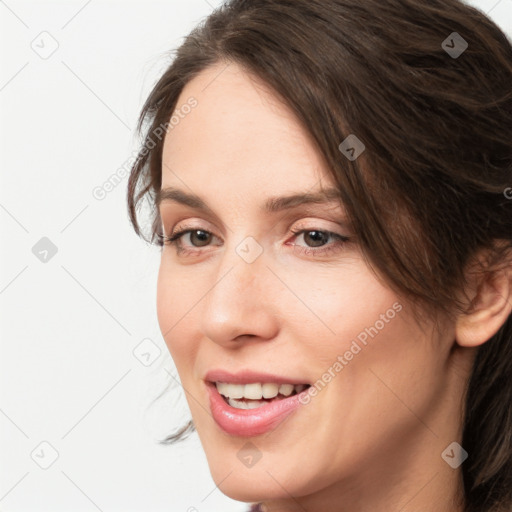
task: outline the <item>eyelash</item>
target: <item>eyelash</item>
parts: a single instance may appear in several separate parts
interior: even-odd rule
[[[317,232],[325,234],[330,236],[336,240],[336,242],[321,248],[316,248],[312,247],[306,248],[293,244],[294,249],[298,248],[300,252],[307,255],[314,254],[323,256],[341,250],[345,243],[349,241],[349,237],[344,236],[334,232],[326,230],[298,228],[290,232],[297,236],[303,233]],[[196,231],[200,231],[215,236],[209,231],[199,228],[190,228],[186,227],[176,232],[170,236],[158,234],[158,237],[164,245],[174,245],[177,253],[184,256],[201,252],[201,248],[189,249],[180,245],[180,240],[184,235]]]

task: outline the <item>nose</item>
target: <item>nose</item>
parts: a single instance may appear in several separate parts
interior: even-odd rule
[[[277,314],[276,291],[279,282],[271,271],[267,268],[264,253],[251,263],[247,262],[233,249],[225,249],[225,253],[219,258],[219,264],[215,268],[215,272],[208,284],[209,288],[202,303],[200,327],[204,336],[219,344],[231,347],[244,340],[269,340],[275,337],[279,328],[279,318]]]

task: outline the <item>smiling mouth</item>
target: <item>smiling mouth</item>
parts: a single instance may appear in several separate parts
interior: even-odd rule
[[[210,380],[205,380],[209,397],[210,408],[213,419],[221,430],[230,435],[245,437],[257,436],[276,428],[284,419],[304,405],[300,398],[309,392],[310,383],[287,383],[282,377],[277,377],[278,382],[269,382],[272,376],[263,374],[250,376],[240,374],[236,375],[221,371],[212,372]],[[258,377],[269,378],[268,382],[254,382]]]
[[[232,407],[238,409],[255,409],[263,406],[269,403],[286,399],[291,397],[301,392],[310,387],[310,384],[287,384],[265,383],[252,383],[244,384],[221,382],[211,382],[216,388],[219,393],[226,403]]]

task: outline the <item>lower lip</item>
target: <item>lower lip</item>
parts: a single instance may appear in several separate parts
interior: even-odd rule
[[[302,394],[307,392],[307,389],[298,394],[282,399],[269,402],[255,409],[238,409],[229,405],[219,393],[214,383],[207,383],[211,409],[213,417],[216,422],[223,431],[231,435],[247,437],[256,436],[265,433],[274,428],[301,405],[300,398]]]

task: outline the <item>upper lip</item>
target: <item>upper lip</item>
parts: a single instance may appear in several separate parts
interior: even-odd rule
[[[234,373],[220,369],[214,369],[208,371],[204,377],[205,381],[213,382],[234,383],[240,384],[259,383],[293,384],[310,384],[306,380],[298,378],[282,376],[277,375],[264,372],[260,372],[249,370],[245,370]]]

